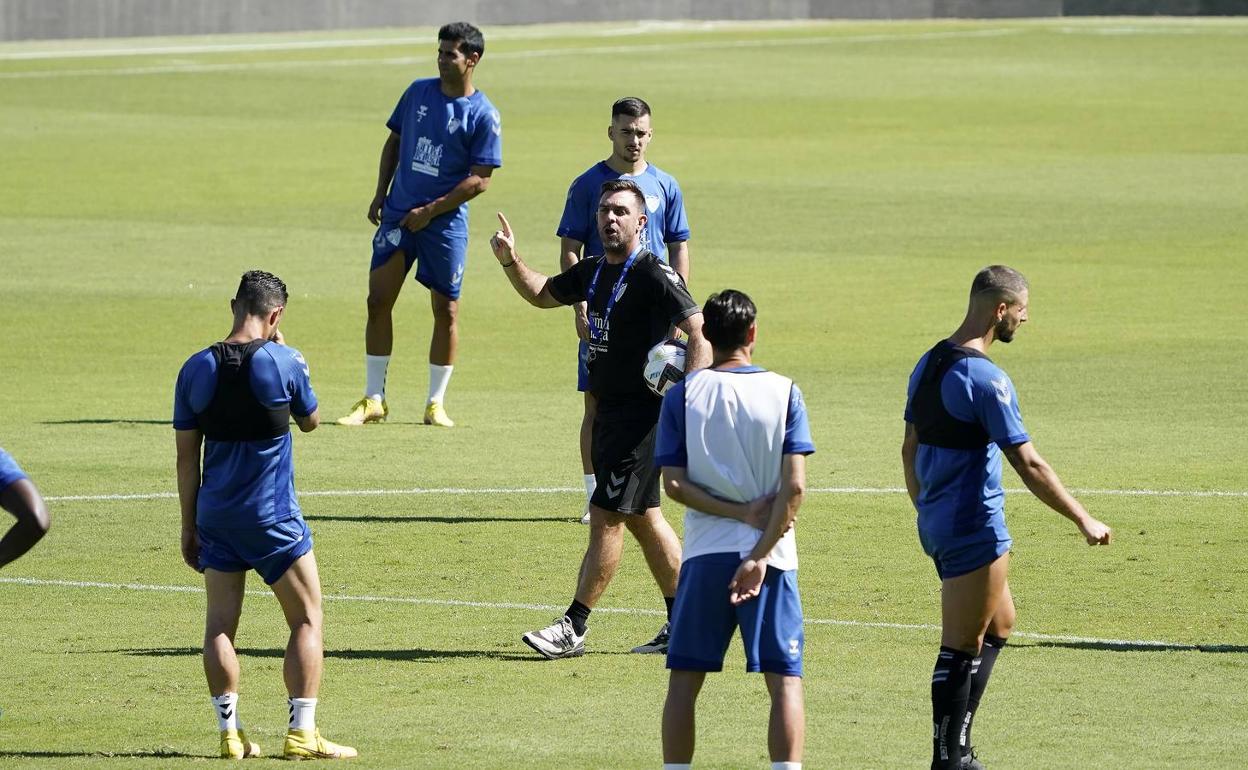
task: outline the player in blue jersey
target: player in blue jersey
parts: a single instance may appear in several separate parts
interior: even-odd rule
[[[603,246],[597,231],[596,214],[602,183],[617,179],[633,180],[645,195],[647,222],[641,234],[643,246],[668,263],[688,282],[690,262],[687,243],[690,233],[681,190],[675,178],[646,161],[646,152],[653,135],[650,106],[640,98],[626,97],[613,103],[608,136],[612,143],[612,155],[593,166],[575,179],[570,187],[557,234],[560,238],[560,268],[565,271],[585,257],[603,255]],[[587,500],[582,523],[589,523],[589,502],[596,485],[590,449],[592,428],[597,402],[589,386],[588,359],[590,336],[586,302],[573,305],[575,326],[580,341],[578,353],[578,390],[584,393],[584,411],[580,433],[580,449]]]
[[[687,770],[695,749],[695,703],[707,673],[720,671],[735,628],[740,628],[748,672],[762,672],[771,698],[768,745],[773,770],[801,770],[805,724],[802,678],[803,622],[797,582],[797,555],[793,525],[805,492],[805,457],[815,451],[801,392],[791,380],[751,364],[757,331],[755,306],[748,296],[733,289],[712,295],[703,306],[704,332],[713,349],[712,368],[694,372],[667,390],[662,403],[654,461],[662,470],[665,488],[670,498],[686,505],[683,554],[667,656],[669,687],[663,714],[663,758],[665,770]]]
[[[459,22],[443,26],[438,33],[438,77],[416,80],[404,92],[387,123],[390,133],[382,148],[376,194],[367,211],[368,220],[378,227],[374,239],[367,301],[366,346],[366,383],[363,396],[338,423],[355,426],[387,419],[386,374],[393,346],[392,312],[407,274],[416,266],[415,280],[430,290],[434,326],[429,351],[430,380],[424,424],[453,427],[444,407],[445,395],[456,357],[458,344],[457,314],[466,259],[468,232],[468,202],[487,189],[494,169],[502,165],[500,114],[484,93],[473,86],[473,75],[485,49],[481,31],[469,23]]]
[[[0,507],[12,514],[16,521],[0,540],[0,568],[17,559],[31,549],[50,529],[50,515],[38,490],[14,459],[4,449],[0,447]]]
[[[181,549],[186,564],[204,575],[207,597],[203,663],[220,731],[221,757],[240,758],[259,755],[259,747],[247,738],[238,717],[239,665],[234,645],[244,597],[246,570],[255,569],[276,596],[291,630],[283,669],[289,702],[290,718],[283,754],[292,759],[344,758],[357,756],[354,748],[337,745],[322,738],[315,724],[315,710],[323,665],[321,589],[311,537],[295,496],[290,418],[306,433],[318,427],[319,415],[306,364],[298,350],[285,346],[278,328],[287,302],[287,286],[270,272],[250,271],[244,274],[232,303],[233,329],[226,339],[190,357],[180,370],[175,390],[173,425],[176,433],[178,487],[182,518]]]
[[[931,692],[934,725],[932,768],[982,768],[970,744],[972,722],[997,658],[1015,624],[1015,608],[1006,576],[1012,540],[1005,524],[1001,464],[1003,453],[1030,491],[1044,503],[1076,524],[1090,546],[1110,543],[1111,528],[1091,517],[1037,452],[1023,424],[1015,388],[1010,378],[985,355],[994,340],[1008,343],[1028,317],[1029,285],[1022,275],[1009,267],[997,265],[981,269],[972,282],[968,311],[960,327],[921,357],[911,376],[908,388],[902,456],[907,491],[916,509],[920,543],[933,560],[941,582],[942,623],[941,646],[933,672]]]

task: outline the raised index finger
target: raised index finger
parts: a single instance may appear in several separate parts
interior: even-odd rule
[[[512,231],[508,221],[502,212],[497,212],[497,216],[502,226],[503,234],[507,237],[512,237]]]

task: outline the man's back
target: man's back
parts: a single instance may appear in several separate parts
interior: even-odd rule
[[[780,485],[782,455],[814,451],[800,391],[787,377],[752,366],[729,369],[706,369],[691,374],[665,396],[660,435],[664,438],[656,453],[656,464],[686,466],[689,480],[719,498],[735,502],[746,502],[775,493]],[[686,560],[708,553],[730,552],[747,553],[757,542],[762,532],[743,522],[690,509],[686,510],[684,555]],[[773,551],[770,562],[778,569],[794,569],[798,565],[793,531],[787,532]],[[681,436],[682,447],[666,439],[676,436]]]
[[[294,492],[291,436],[286,432],[275,437],[240,441],[206,439],[204,451],[202,479],[197,501],[197,520],[200,525],[220,527],[248,527],[267,526],[298,515],[299,509]],[[297,350],[271,342],[257,349],[247,365],[251,393],[261,406],[272,408],[288,405],[294,415],[304,417],[316,411],[317,401],[311,387],[306,364]],[[180,371],[175,390],[174,428],[180,430],[205,429],[204,418],[217,395],[221,365],[210,347],[190,357]]]

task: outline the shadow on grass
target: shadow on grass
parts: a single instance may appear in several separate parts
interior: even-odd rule
[[[85,418],[83,419],[61,420],[46,420],[39,423],[45,425],[97,425],[120,424],[145,425],[170,425],[171,421],[167,419],[158,420],[122,418]]]
[[[490,659],[508,661],[545,662],[543,658],[532,652],[490,650],[439,650],[415,648],[384,650],[355,649],[325,650],[325,658],[352,660],[383,660],[403,662],[450,659]],[[200,656],[203,650],[198,647],[169,647],[165,648],[139,648],[108,650],[102,652],[145,657],[159,657]],[[282,659],[285,653],[284,649],[243,648],[235,649],[239,656]]]
[[[34,750],[28,751],[8,749],[0,751],[0,758],[72,758],[111,759],[152,759],[191,758],[206,759],[215,758],[215,755],[197,754],[190,754],[170,749],[161,749],[113,752],[107,751],[56,751]]]
[[[1169,651],[1243,654],[1248,652],[1248,645],[1210,644],[1150,644],[1125,641],[1118,642],[1100,641],[1096,642],[1040,640],[1017,641],[1011,640],[1008,646],[1021,648],[1034,647],[1050,647],[1094,651],[1129,652],[1158,652]]]
[[[548,516],[518,517],[492,516],[414,516],[340,515],[304,514],[306,521],[329,521],[358,523],[457,524],[513,522],[520,523],[575,522],[578,520],[571,517]]]

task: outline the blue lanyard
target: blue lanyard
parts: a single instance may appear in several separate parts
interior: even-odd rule
[[[601,330],[591,323],[590,328],[591,342],[601,342],[605,336],[609,323],[609,319],[612,313],[622,285],[630,270],[642,250],[640,245],[628,258],[624,264],[623,268],[612,289],[603,313]],[[596,269],[586,294],[587,308],[592,311],[592,305],[600,275],[607,260],[604,255]]]

